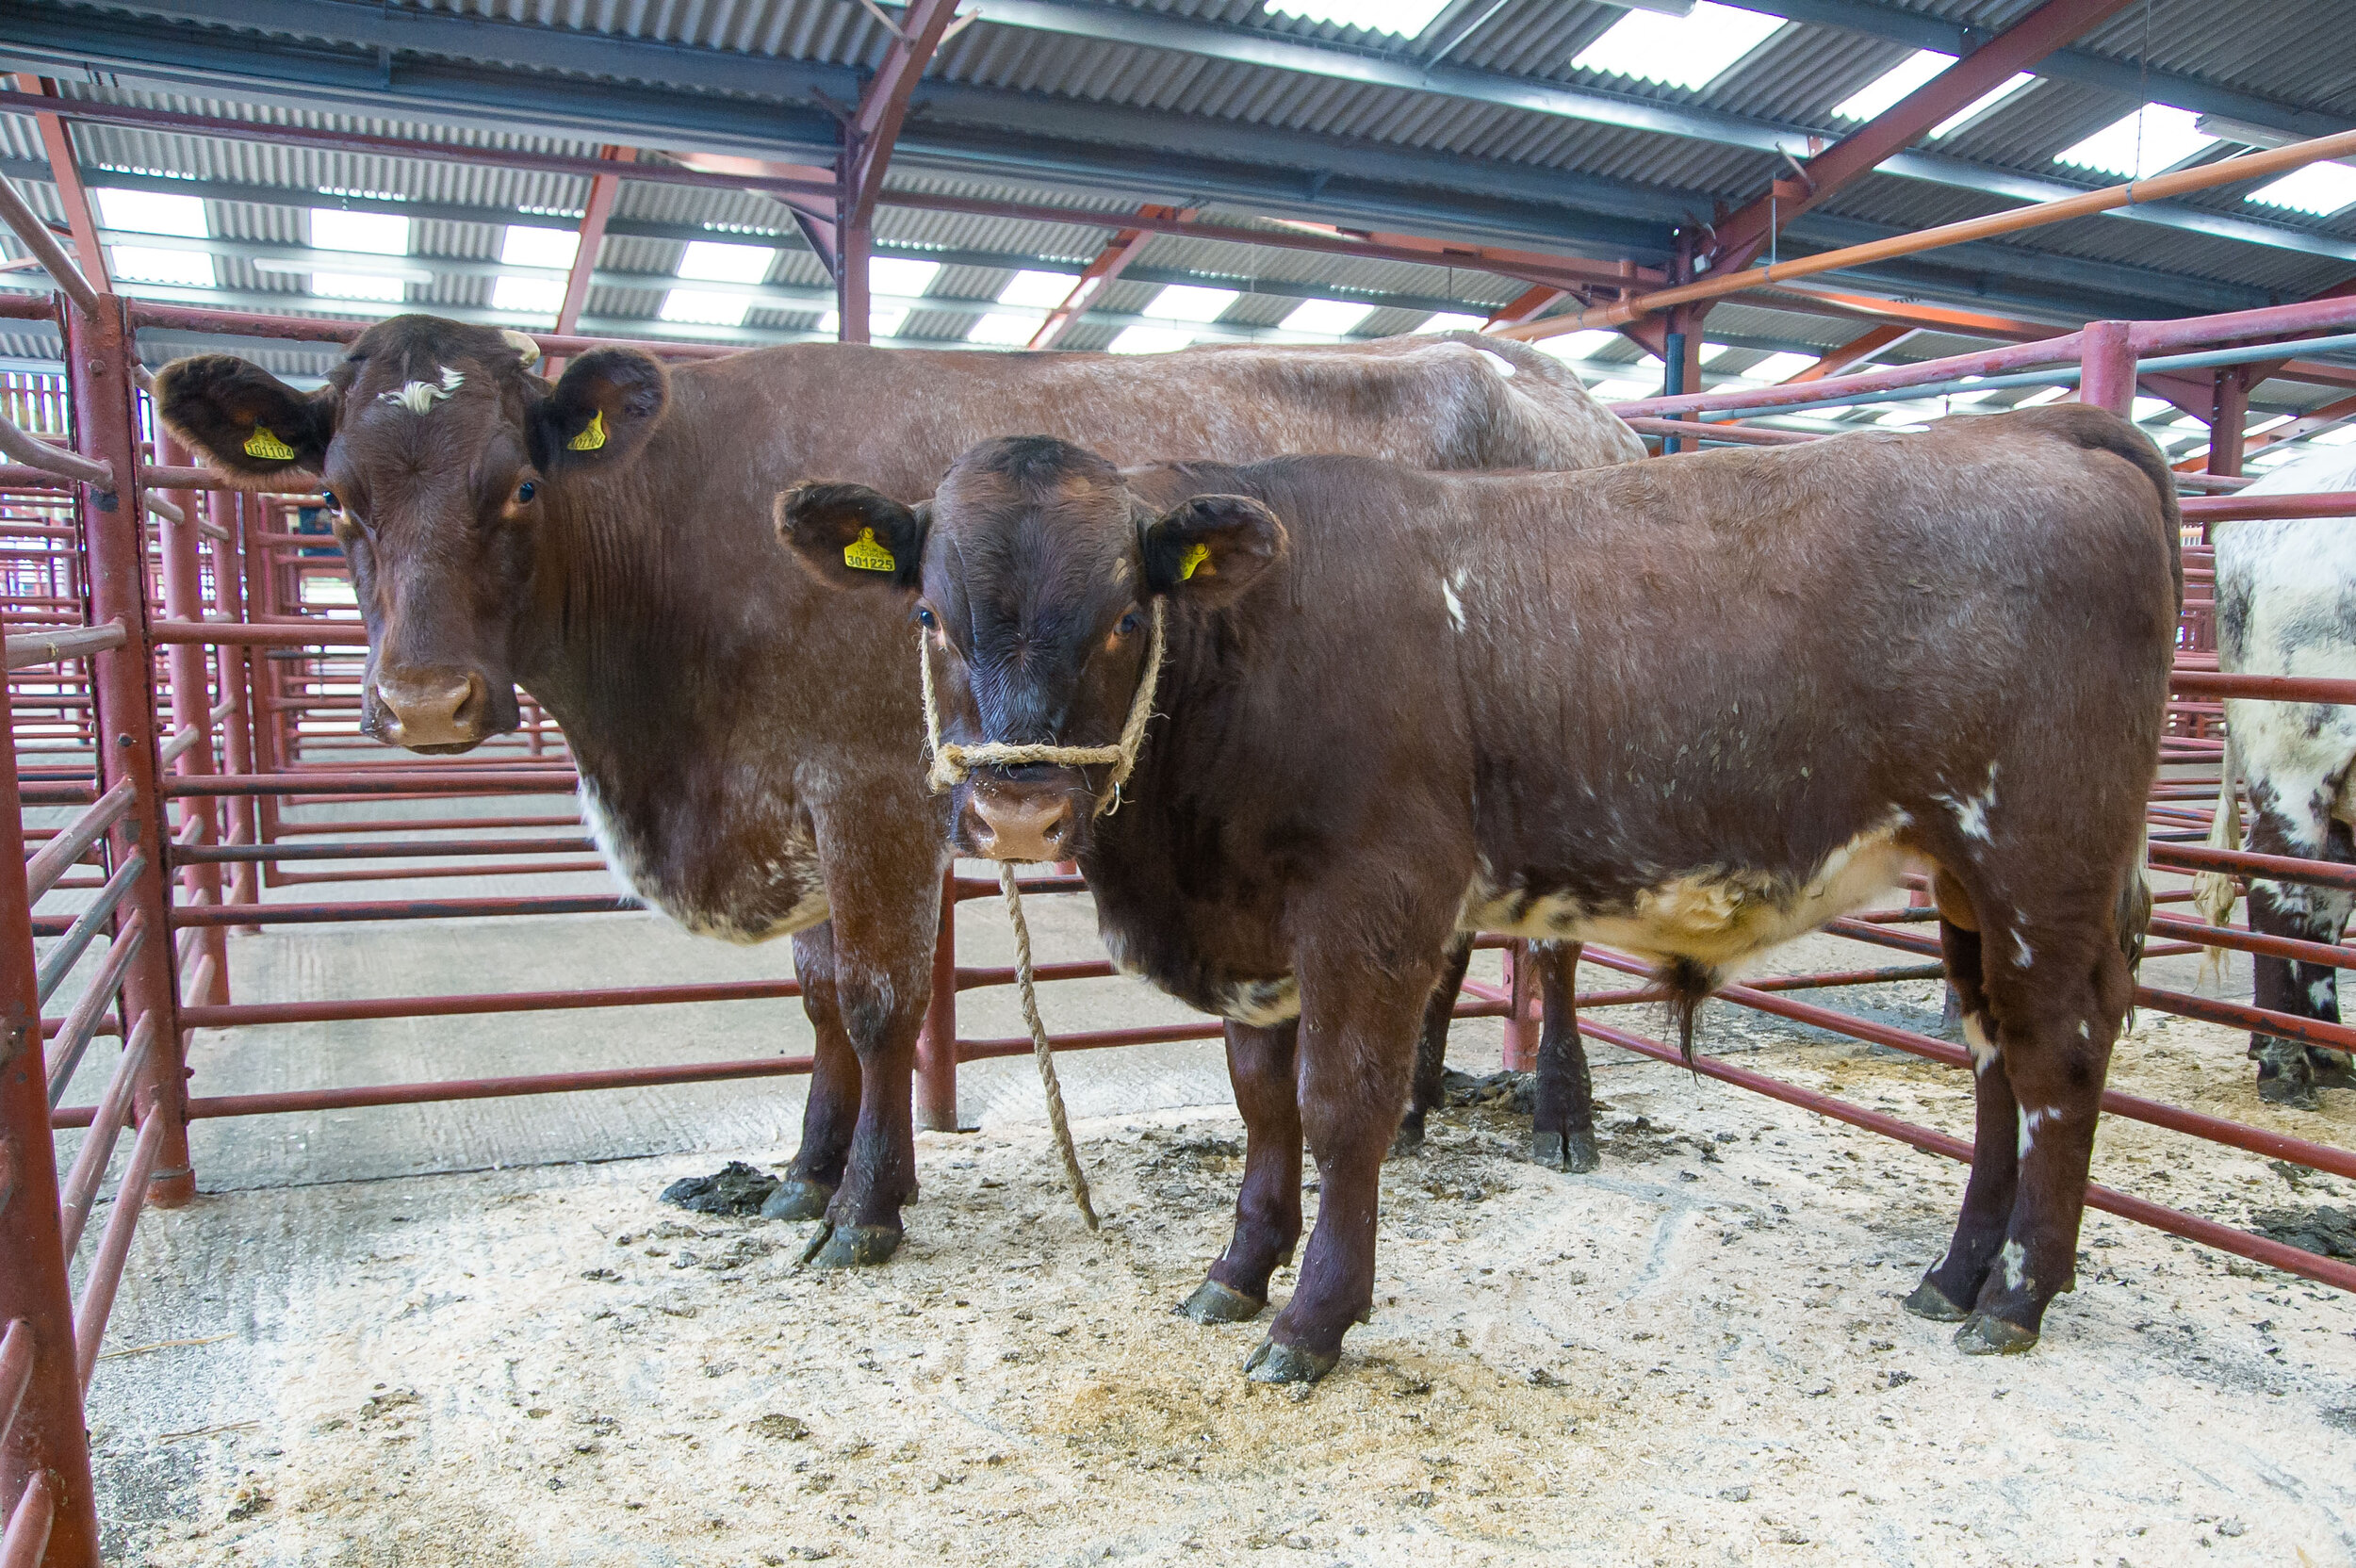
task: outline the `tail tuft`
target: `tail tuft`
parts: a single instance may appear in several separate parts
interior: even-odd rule
[[[1661,990],[1678,1033],[1682,1056],[1691,1068],[1694,1054],[1694,1032],[1699,1009],[1718,984],[1719,976],[1714,970],[1687,956],[1672,957],[1653,977]]]

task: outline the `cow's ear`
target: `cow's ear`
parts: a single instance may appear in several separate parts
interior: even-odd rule
[[[553,473],[568,466],[620,462],[634,454],[649,436],[667,404],[667,374],[660,362],[641,351],[601,347],[573,360],[548,396],[538,400],[532,411],[530,434],[532,462],[545,473]]]
[[[1286,531],[1272,512],[1258,500],[1238,495],[1197,495],[1146,524],[1140,531],[1146,583],[1151,592],[1170,595],[1175,599],[1215,608],[1235,601],[1283,556],[1287,547]]]
[[[256,366],[232,355],[205,355],[175,360],[155,376],[155,403],[167,425],[214,466],[235,475],[259,479],[296,469],[319,473],[333,434],[335,393],[327,387],[304,396]]]
[[[921,560],[930,518],[930,502],[911,508],[860,484],[810,481],[777,495],[775,513],[778,539],[814,577],[833,587],[892,587],[912,594],[921,587]]]

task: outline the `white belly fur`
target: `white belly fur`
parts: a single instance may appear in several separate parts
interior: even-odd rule
[[[1899,886],[1907,872],[1929,869],[1927,860],[1895,841],[1906,817],[1898,812],[1882,826],[1860,834],[1827,856],[1803,885],[1762,872],[1712,870],[1680,874],[1640,891],[1625,908],[1589,909],[1566,895],[1538,898],[1515,921],[1513,895],[1478,876],[1467,894],[1458,925],[1464,931],[1496,932],[1528,939],[1597,942],[1655,959],[1684,957],[1721,971],[1869,905]]]

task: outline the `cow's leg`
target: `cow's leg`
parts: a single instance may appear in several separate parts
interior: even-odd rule
[[[862,1077],[859,1061],[843,1028],[835,989],[831,923],[824,923],[792,938],[795,972],[815,1042],[801,1143],[785,1178],[761,1206],[764,1217],[793,1221],[820,1219],[840,1184],[851,1144],[859,1102]]]
[[[1959,1348],[1975,1354],[2022,1352],[2035,1346],[2049,1299],[2073,1283],[2077,1241],[2102,1095],[2111,1051],[2132,998],[2133,978],[2127,958],[2110,936],[2097,906],[2063,899],[2051,919],[2006,930],[1984,978],[1997,1025],[2001,1068],[2015,1102],[2015,1192],[2004,1236],[1967,1319],[1955,1336]]]
[[[911,1093],[917,1035],[926,1008],[940,906],[941,856],[938,815],[923,809],[893,813],[878,808],[890,791],[878,789],[837,823],[821,816],[817,833],[830,909],[834,1006],[859,1070],[859,1097],[845,1168],[806,1259],[823,1268],[878,1264],[892,1256],[902,1239],[901,1207],[917,1195]]]
[[[2258,1089],[2265,1101],[2308,1109],[2319,1108],[2318,1086],[2351,1086],[2349,1054],[2259,1031],[2252,1033],[2249,1054],[2257,1062]],[[2248,896],[2249,920],[2254,933],[2336,944],[2346,928],[2351,906],[2350,895],[2337,890],[2253,878]],[[2253,954],[2253,1003],[2262,1008],[2331,1023],[2340,1022],[2335,968]],[[2356,861],[2348,825],[2313,810],[2300,822],[2287,819],[2281,806],[2255,791],[2250,841],[2253,852],[2321,858],[2342,863]]]
[[[1533,942],[1530,951],[1541,965],[1544,1019],[1539,1054],[1532,1131],[1532,1155],[1537,1163],[1572,1173],[1592,1172],[1600,1165],[1594,1129],[1591,1073],[1577,1024],[1575,1007],[1576,972],[1582,954],[1580,943]]]
[[[1982,936],[1947,917],[1973,918],[1952,884],[1942,889],[1940,932],[1943,955],[1974,1072],[1975,1118],[1974,1148],[1961,1212],[1948,1249],[1904,1303],[1910,1313],[1938,1321],[1964,1321],[2002,1246],[2014,1205],[2017,1173],[2017,1109],[1996,1042],[1998,1034],[1982,977]]]
[[[1415,949],[1403,941],[1362,939],[1336,942],[1340,962],[1317,955],[1300,966],[1302,1001],[1297,1075],[1301,1124],[1320,1176],[1320,1200],[1293,1296],[1245,1365],[1254,1381],[1314,1382],[1336,1364],[1344,1333],[1371,1312],[1381,1168],[1399,1116],[1412,1063],[1417,1020],[1438,971],[1447,933],[1434,931],[1423,964],[1405,959]],[[1387,956],[1383,966],[1367,964],[1370,952]]]
[[[1448,1034],[1471,957],[1472,935],[1461,934],[1450,950],[1440,979],[1426,1004],[1417,1048],[1408,1107],[1393,1144],[1393,1154],[1419,1150],[1425,1138],[1427,1115],[1442,1105]]]
[[[1301,1126],[1295,1086],[1297,1021],[1265,1028],[1230,1021],[1224,1026],[1233,1089],[1247,1127],[1246,1160],[1232,1240],[1195,1292],[1174,1310],[1201,1324],[1246,1321],[1265,1308],[1270,1274],[1292,1256],[1301,1227]]]

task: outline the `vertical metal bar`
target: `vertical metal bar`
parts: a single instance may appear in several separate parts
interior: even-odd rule
[[[953,1132],[958,1129],[957,1004],[955,927],[957,907],[954,866],[943,877],[939,931],[933,959],[928,1006],[917,1043],[917,1121],[924,1130]]]
[[[211,515],[229,537],[212,541],[217,609],[231,620],[249,620],[245,585],[245,510],[241,494],[213,491],[206,498]],[[252,684],[252,650],[233,643],[219,646],[221,693],[233,708],[223,724],[223,756],[232,775],[254,772]],[[222,805],[234,825],[227,839],[247,843],[257,842],[258,819],[254,796],[237,796]],[[240,862],[231,867],[229,877],[230,901],[242,905],[258,903],[258,868],[254,862]]]
[[[1541,1022],[1543,1019],[1543,991],[1536,982],[1535,967],[1526,941],[1516,939],[1502,951],[1510,1009],[1504,1021],[1503,1067],[1510,1071],[1533,1071],[1537,1064]]]
[[[2250,377],[2248,366],[2218,367],[2214,373],[2207,472],[2216,475],[2237,476],[2242,473]]]
[[[870,228],[843,226],[839,229],[839,268],[836,279],[838,305],[838,340],[843,342],[867,344],[870,340],[872,309],[869,272],[873,236]]]
[[[174,760],[175,773],[208,776],[216,772],[211,715],[212,703],[205,650],[201,644],[171,645],[166,657],[172,694],[172,732],[195,726],[202,738]],[[168,618],[202,622],[205,613],[198,521],[204,515],[197,492],[181,492],[172,497],[187,520],[178,524],[161,522],[163,598]],[[199,1005],[227,1004],[227,931],[220,926],[204,927],[199,941],[203,952],[214,961],[208,993],[188,998]],[[184,797],[180,803],[183,819],[197,824],[193,845],[221,843],[219,808],[212,797]],[[220,864],[200,862],[188,869],[191,896],[219,905],[224,881]],[[159,433],[159,456],[166,466],[189,466],[191,455],[176,442]]]
[[[2123,417],[2131,415],[2135,390],[2135,352],[2130,337],[2130,324],[2121,320],[2089,322],[2084,330],[2082,354],[2083,373],[2079,399],[2089,405],[2104,408]]]
[[[22,874],[25,851],[18,774],[12,748],[0,771],[0,1325],[21,1324],[10,1336],[32,1347],[32,1374],[0,1443],[0,1520],[14,1514],[26,1490],[39,1483],[48,1488],[47,1561],[54,1568],[97,1568],[98,1537],[79,1385],[74,1362],[73,1311],[60,1230],[59,1199],[46,1091],[30,906]],[[11,729],[6,688],[0,688],[0,734]]]
[[[123,645],[91,658],[101,787],[130,781],[135,805],[108,835],[114,864],[143,849],[148,864],[123,902],[122,917],[143,911],[152,939],[127,969],[123,991],[126,1021],[153,1012],[157,1032],[136,1102],[142,1121],[156,1115],[166,1119],[147,1200],[166,1209],[184,1205],[196,1194],[187,1141],[185,1069],[171,926],[171,884],[164,849],[169,835],[159,780],[143,509],[140,503],[131,338],[123,299],[105,294],[94,312],[67,307],[62,320],[72,381],[76,449],[112,463],[122,481],[114,496],[77,486],[78,509],[89,564],[90,621],[121,619],[128,633]]]

